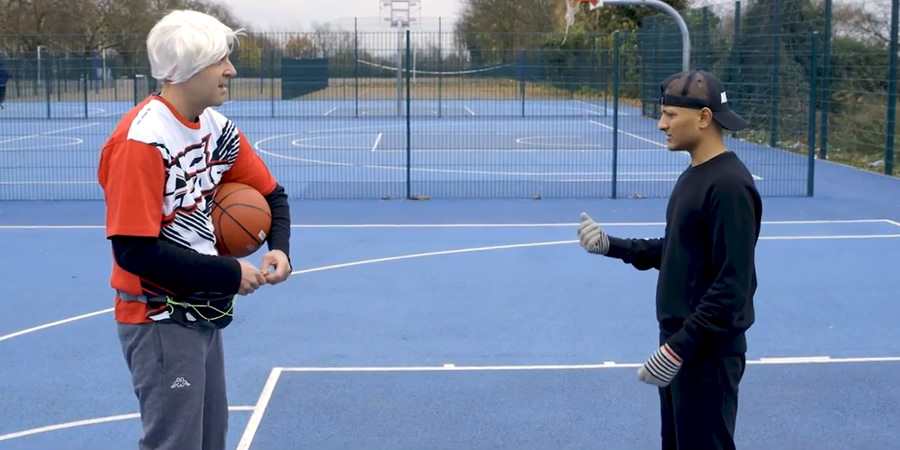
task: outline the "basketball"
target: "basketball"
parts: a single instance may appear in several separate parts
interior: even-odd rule
[[[250,186],[239,183],[226,183],[219,186],[212,201],[211,210],[211,215],[216,241],[216,246],[220,255],[238,258],[247,256],[252,254],[260,248],[266,240],[271,228],[271,212],[267,202],[262,194]]]

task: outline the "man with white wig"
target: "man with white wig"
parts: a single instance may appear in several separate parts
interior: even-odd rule
[[[196,11],[173,11],[160,20],[148,34],[147,47],[153,77],[164,86],[125,114],[102,149],[97,175],[106,201],[106,235],[112,246],[111,286],[115,291],[114,316],[122,349],[140,407],[143,434],[138,443],[141,450],[225,450],[228,421],[222,330],[231,323],[236,295],[249,295],[262,286],[286,281],[292,269],[289,257],[290,214],[286,192],[232,121],[211,107],[224,104],[229,79],[237,74],[229,56],[241,30],[232,30],[213,17]],[[230,181],[249,185],[264,195],[271,209],[272,225],[260,268],[245,260],[220,256],[216,249],[210,202],[219,186]]]

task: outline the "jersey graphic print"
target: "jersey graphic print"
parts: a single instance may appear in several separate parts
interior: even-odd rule
[[[187,128],[170,114],[154,115],[146,118],[160,119],[171,122],[157,129],[166,130],[166,137],[154,132],[154,139],[146,141],[160,151],[166,170],[165,189],[163,195],[163,217],[160,237],[176,244],[204,254],[216,254],[213,226],[210,217],[211,198],[224,175],[234,164],[240,147],[240,137],[234,123],[208,109],[201,117],[199,129]],[[167,113],[165,105],[150,101],[148,108],[160,107],[160,112]],[[133,127],[132,130],[141,130],[145,127]],[[138,135],[142,132],[131,132]]]

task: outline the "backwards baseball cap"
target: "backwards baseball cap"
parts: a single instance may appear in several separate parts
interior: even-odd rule
[[[725,129],[733,131],[739,131],[750,125],[747,121],[730,109],[723,83],[716,77],[708,72],[700,70],[692,70],[671,75],[661,83],[660,105],[696,109],[708,108],[712,111],[714,120]]]

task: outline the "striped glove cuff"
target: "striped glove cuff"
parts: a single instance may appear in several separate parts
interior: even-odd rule
[[[661,387],[667,387],[677,374],[682,365],[682,359],[666,344],[658,349],[645,363],[638,371],[638,377],[640,381]]]

